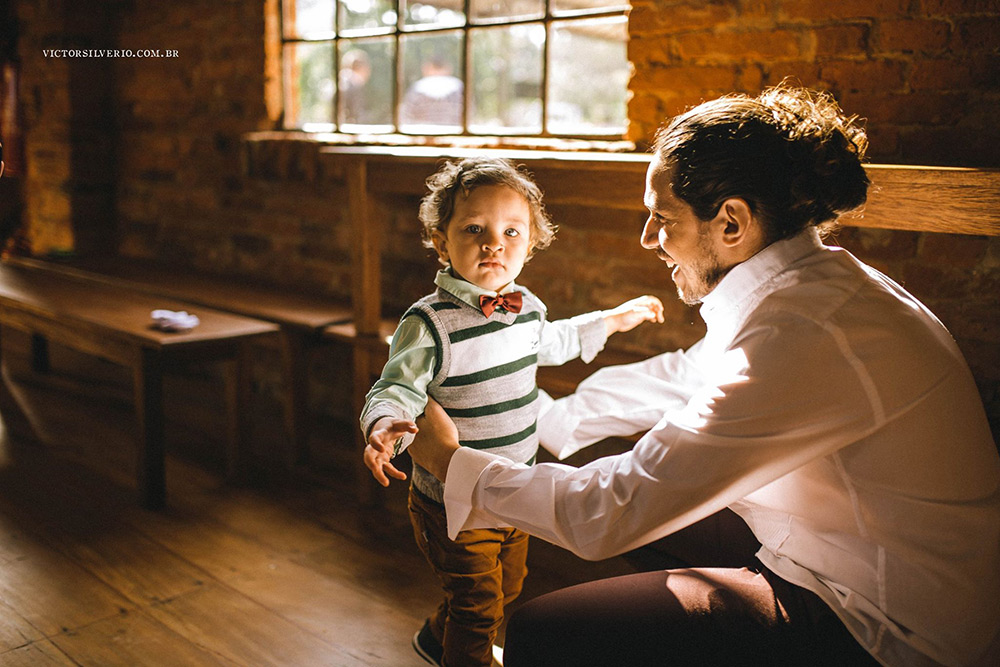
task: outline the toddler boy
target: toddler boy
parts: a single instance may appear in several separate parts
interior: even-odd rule
[[[556,230],[544,210],[540,188],[505,159],[475,158],[446,164],[427,181],[429,192],[419,206],[425,245],[435,248],[444,267],[436,276],[437,291],[414,304],[403,317],[393,337],[388,364],[367,397],[361,424],[367,439],[364,461],[380,484],[407,477],[389,461],[408,445],[417,429],[413,420],[423,412],[429,397],[440,403],[456,424],[462,445],[483,449],[531,466],[538,447],[536,424],[541,399],[535,380],[537,365],[559,365],[579,356],[588,363],[603,347],[609,334],[629,330],[646,320],[663,322],[661,302],[646,295],[615,308],[554,322],[545,321],[546,307],[536,296],[514,282],[532,253],[549,245]],[[462,667],[492,664],[492,645],[503,618],[503,607],[519,595],[526,572],[527,534],[513,528],[464,530],[454,542],[447,537],[442,484],[421,467],[414,465],[408,505],[417,543],[444,586],[445,599],[412,640],[415,650],[430,663]]]

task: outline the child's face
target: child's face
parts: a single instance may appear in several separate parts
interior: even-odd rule
[[[435,232],[432,238],[441,259],[449,263],[457,276],[484,289],[497,291],[519,275],[531,249],[530,209],[527,200],[509,187],[497,185],[477,187],[467,197],[457,196],[453,214],[445,233]]]

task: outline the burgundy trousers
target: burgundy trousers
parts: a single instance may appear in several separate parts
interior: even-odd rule
[[[538,597],[524,604],[508,619],[504,657],[505,667],[580,666],[609,667],[678,666],[859,667],[878,666],[878,662],[863,649],[829,607],[816,594],[786,582],[763,567],[754,557],[758,545],[743,521],[728,509],[636,553],[646,564],[667,558],[673,567],[581,584]]]

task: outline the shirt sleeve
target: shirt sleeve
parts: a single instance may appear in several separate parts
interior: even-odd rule
[[[540,413],[538,429],[541,446],[561,460],[592,444],[609,437],[630,435],[651,429],[666,414],[682,409],[692,397],[692,387],[697,386],[701,372],[696,361],[702,343],[698,342],[689,352],[677,351],[656,356],[640,362],[602,368],[580,383],[574,393],[555,401]]]
[[[389,358],[380,377],[366,396],[365,404],[361,417],[361,427],[366,437],[377,420],[383,417],[412,420],[424,412],[428,399],[426,388],[433,378],[436,349],[434,339],[424,322],[419,317],[408,317],[403,320],[395,332],[390,347]],[[397,455],[412,442],[413,434],[405,434],[395,448]]]
[[[562,320],[543,322],[538,358],[538,364],[542,366],[557,366],[579,357],[586,363],[592,361],[603,348],[607,340],[606,328],[601,313],[597,311]]]
[[[713,356],[714,366],[689,388],[690,398],[681,409],[668,409],[631,451],[575,468],[559,464],[540,464],[530,468],[464,448],[455,454],[447,472],[445,496],[450,536],[463,529],[502,525],[515,526],[591,560],[609,557],[665,536],[715,512],[797,468],[859,439],[876,427],[871,395],[860,367],[845,352],[845,342],[812,322],[796,322],[789,319],[754,328],[725,351]],[[817,349],[824,350],[823,360],[817,359]]]

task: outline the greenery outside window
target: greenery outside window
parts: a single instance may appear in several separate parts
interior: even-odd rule
[[[620,139],[625,132],[627,80],[627,1],[613,0],[282,0],[283,107],[285,128],[322,132],[534,136]]]

